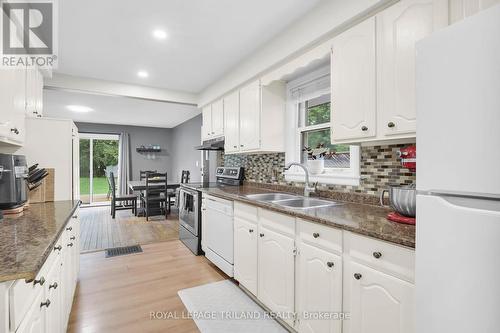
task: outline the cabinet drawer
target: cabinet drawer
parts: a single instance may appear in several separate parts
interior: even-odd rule
[[[284,214],[277,213],[264,209],[258,208],[259,221],[259,225],[270,229],[278,232],[285,235],[295,238],[295,218]]]
[[[298,218],[298,234],[301,241],[323,249],[327,251],[332,251],[337,253],[342,254],[342,230],[310,222]]]
[[[258,216],[258,208],[254,206],[241,203],[235,201],[234,206],[234,216],[245,220],[252,223],[257,224]]]
[[[35,297],[45,288],[45,284],[49,282],[48,277],[49,270],[59,255],[57,250],[53,250],[43,265],[36,277],[35,281],[43,280],[43,286],[38,281],[35,285],[34,281],[27,282],[23,279],[14,282],[9,291],[9,299],[10,329],[13,331],[17,329],[34,301]],[[55,245],[60,245],[60,239]]]
[[[347,232],[344,232],[344,244],[346,248],[346,252],[351,258],[374,268],[410,282],[414,282],[415,272],[415,251],[409,249],[371,238],[362,236]]]

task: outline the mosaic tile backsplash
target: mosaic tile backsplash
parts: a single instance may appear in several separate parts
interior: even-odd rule
[[[361,147],[361,161],[360,165],[361,179],[359,186],[332,185],[318,185],[318,189],[322,191],[328,191],[358,193],[378,196],[381,190],[386,188],[390,185],[405,185],[415,183],[415,174],[406,169],[401,166],[397,153],[401,148],[411,144],[403,144],[384,145],[365,147]],[[237,154],[225,155],[221,152],[218,163],[222,166],[243,166],[245,169],[245,181],[264,184],[270,184],[291,185],[300,186],[300,183],[285,182],[283,175],[283,168],[285,164],[285,153],[265,154]]]

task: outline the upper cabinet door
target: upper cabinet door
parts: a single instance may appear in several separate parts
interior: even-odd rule
[[[202,112],[203,123],[202,132],[202,139],[205,140],[209,139],[213,137],[212,132],[212,107],[213,106],[210,105],[203,107]]]
[[[450,8],[449,11],[450,15],[449,19],[450,23],[454,23],[479,12],[492,6],[500,3],[500,0],[450,0],[449,4]]]
[[[260,81],[258,80],[240,89],[240,147],[242,151],[254,150],[260,148],[260,136],[261,100]]]
[[[225,153],[235,152],[239,151],[239,92],[237,91],[229,95],[224,98],[224,124],[225,146]]]
[[[429,35],[434,31],[448,24],[448,0],[403,0],[386,9],[376,16],[377,28],[378,105],[379,130],[385,135],[393,135],[416,132],[415,53],[415,43]]]
[[[376,101],[375,18],[371,18],[335,37],[332,47],[331,65],[332,105],[331,109],[332,129],[332,143],[343,140],[374,137],[376,133]]]
[[[222,99],[220,99],[213,103],[212,104],[212,113],[211,117],[212,127],[212,136],[216,137],[224,135],[224,103]]]

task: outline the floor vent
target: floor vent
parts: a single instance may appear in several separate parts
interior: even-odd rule
[[[112,248],[108,249],[105,250],[105,256],[106,258],[130,254],[143,252],[141,246],[139,245],[135,245],[133,246],[129,246]]]

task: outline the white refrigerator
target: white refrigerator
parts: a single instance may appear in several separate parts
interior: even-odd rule
[[[417,83],[417,160],[416,287],[416,332],[421,333],[467,333],[476,332],[487,333],[500,332],[500,5],[492,8],[439,31],[417,44],[416,73]]]

